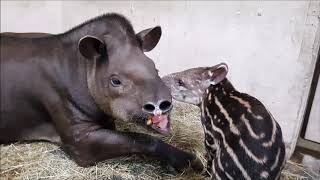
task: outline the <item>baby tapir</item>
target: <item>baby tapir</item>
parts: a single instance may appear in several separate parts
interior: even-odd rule
[[[208,154],[207,165],[207,171],[214,179],[244,179],[248,180],[267,179],[271,180],[278,179],[284,163],[285,157],[285,148],[280,127],[271,114],[259,100],[245,93],[238,92],[226,78],[228,68],[225,62],[212,67],[202,67],[190,69],[163,77],[163,81],[171,90],[173,98],[180,101],[200,106],[201,110],[201,121],[204,129],[205,137],[205,146]]]

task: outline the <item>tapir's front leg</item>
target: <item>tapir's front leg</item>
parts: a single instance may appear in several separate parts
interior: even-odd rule
[[[81,166],[87,166],[92,165],[97,162],[112,158],[133,154],[144,154],[153,156],[165,160],[172,166],[179,171],[191,165],[194,170],[202,170],[202,164],[195,156],[178,149],[154,137],[144,134],[128,132],[120,132],[110,129],[106,129],[84,114],[69,102],[65,103],[57,103],[47,108],[53,118],[53,121],[62,141],[62,148]]]
[[[95,125],[88,124],[84,123],[73,126],[71,130],[73,133],[72,138],[67,142],[64,145],[65,150],[69,153],[80,166],[88,166],[100,161],[111,158],[133,154],[143,154],[155,156],[165,160],[176,169],[180,171],[186,168],[190,165],[197,170],[202,170],[202,164],[191,154],[180,150],[160,140],[145,134],[125,132],[118,132],[111,130],[103,129]]]

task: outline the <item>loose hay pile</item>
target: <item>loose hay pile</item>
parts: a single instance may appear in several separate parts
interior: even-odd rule
[[[114,179],[118,180],[127,179],[144,179],[148,180],[153,179],[205,179],[198,174],[187,172],[179,174],[173,174],[171,170],[164,164],[149,157],[134,156],[118,158],[99,163],[97,165],[87,168],[82,168],[78,166],[63,153],[60,148],[52,144],[43,142],[36,142],[38,143],[2,145],[0,147],[0,179],[74,179]],[[176,103],[172,115],[172,131],[170,136],[162,137],[157,134],[152,134],[179,148],[195,153],[202,161],[205,166],[203,139],[203,132],[201,124],[199,120],[200,116],[198,108],[190,105]],[[299,165],[290,162],[282,174],[282,179],[318,179],[319,175],[307,171]],[[150,133],[143,128],[130,124],[124,123],[116,126],[119,129],[125,131],[132,131]]]

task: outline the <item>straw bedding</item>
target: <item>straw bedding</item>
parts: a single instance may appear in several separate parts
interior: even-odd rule
[[[98,163],[94,166],[87,168],[83,168],[78,166],[56,145],[44,142],[34,142],[32,143],[18,143],[0,146],[0,179],[57,179],[61,180],[66,179],[112,179],[116,180],[129,179],[144,179],[148,180],[157,179],[204,179],[204,177],[191,171],[187,171],[182,173],[177,173],[165,164],[149,157],[141,156],[134,156],[117,158]],[[203,139],[204,136],[200,120],[199,108],[189,105],[180,103],[176,103],[171,116],[172,128],[171,135],[164,137],[157,134],[152,134],[177,147],[184,150],[195,153],[202,161],[205,166]],[[320,175],[306,169],[301,165],[289,161],[282,173],[282,179],[319,179]],[[117,125],[117,129],[125,131],[132,131],[150,133],[143,128],[132,124],[121,123]]]

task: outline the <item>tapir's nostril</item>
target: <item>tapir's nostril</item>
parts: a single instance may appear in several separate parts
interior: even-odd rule
[[[169,101],[165,100],[165,101],[160,102],[159,107],[159,109],[163,111],[164,113],[170,111],[172,108],[172,103]]]
[[[147,111],[145,112],[153,113],[153,111],[154,111],[156,107],[152,104],[150,103],[148,103],[143,106],[143,110]]]
[[[172,103],[170,101],[164,100],[165,101],[161,101],[157,104],[159,105],[155,105],[151,102],[149,102],[144,105],[143,104],[143,109],[145,112],[154,114],[155,113],[159,113],[160,110],[160,113],[165,113],[171,110],[172,108]]]

